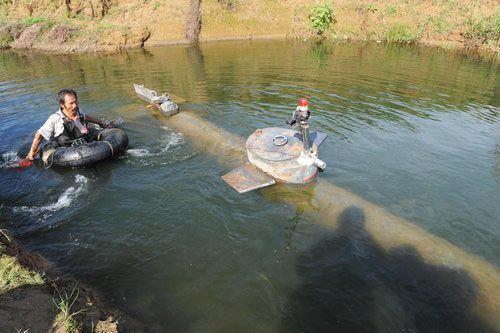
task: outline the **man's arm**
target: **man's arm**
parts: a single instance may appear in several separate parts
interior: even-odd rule
[[[85,118],[87,121],[98,125],[102,128],[106,128],[107,127],[105,123],[100,120],[91,116],[87,115],[86,114]]]
[[[38,152],[40,146],[41,140],[42,142],[43,136],[38,132],[36,132],[32,143],[31,148],[26,158],[29,160],[33,160],[36,155]]]

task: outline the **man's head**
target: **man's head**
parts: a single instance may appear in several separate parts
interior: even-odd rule
[[[60,107],[62,111],[65,111],[71,114],[75,114],[78,110],[78,99],[77,94],[74,90],[70,89],[62,89],[57,95],[57,99],[59,103]]]

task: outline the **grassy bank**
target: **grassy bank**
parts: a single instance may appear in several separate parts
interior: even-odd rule
[[[447,47],[463,47],[500,52],[500,7],[496,0],[431,0],[427,1],[409,0],[356,0],[315,1],[293,0],[284,1],[268,0],[206,0],[201,2],[202,22],[200,40],[268,38],[324,38],[335,41],[356,40],[396,43],[421,43]],[[121,1],[111,0],[71,1],[68,6],[65,1],[48,0],[28,1],[0,0],[0,46],[7,47],[49,50],[65,52],[108,50],[156,44],[185,42],[185,22],[189,4],[189,0],[127,0]]]
[[[119,322],[116,318],[121,318],[120,328],[135,329],[141,329],[135,322],[128,318],[126,323],[124,318],[115,311],[104,307],[93,290],[73,279],[64,277],[56,272],[46,260],[36,254],[26,252],[5,231],[0,229],[0,332],[27,332],[32,330],[39,332],[119,332]]]

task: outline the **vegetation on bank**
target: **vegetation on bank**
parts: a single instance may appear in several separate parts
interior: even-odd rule
[[[55,320],[56,324],[60,327],[64,329],[65,332],[78,332],[81,326],[77,320],[77,316],[87,310],[85,308],[81,308],[78,310],[74,310],[75,304],[78,300],[79,296],[79,291],[78,286],[79,285],[75,284],[70,292],[66,290],[61,291],[56,288],[57,296],[53,300],[54,306],[57,310],[57,314]]]
[[[346,0],[324,1],[289,0],[285,2],[260,0],[180,0],[84,0],[0,0],[0,47],[29,48],[63,51],[82,51],[103,50],[168,42],[194,42],[202,40],[277,37],[288,38],[324,38],[332,40],[359,40],[395,43],[424,43],[445,46],[450,44],[487,49],[498,52],[500,48],[500,9],[496,0],[432,0],[428,1],[408,0]]]
[[[5,293],[10,290],[15,289],[21,286],[41,285],[44,284],[43,277],[37,272],[32,271],[24,268],[20,265],[16,258],[0,253],[0,295]]]
[[[326,31],[330,28],[331,24],[336,22],[335,16],[333,10],[330,5],[325,3],[323,4],[312,6],[310,15],[309,16],[310,23],[315,32],[320,36],[323,36]]]
[[[93,295],[85,287],[81,287],[74,279],[63,279],[59,276],[50,276],[54,272],[47,274],[43,270],[48,270],[48,265],[43,258],[26,252],[8,235],[7,231],[0,229],[0,331],[20,331],[24,332],[33,329],[37,331],[66,332],[117,332],[117,323],[102,310],[95,300]],[[103,316],[109,319],[101,320]]]

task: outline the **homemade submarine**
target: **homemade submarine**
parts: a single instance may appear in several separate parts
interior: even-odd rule
[[[293,128],[270,127],[258,129],[250,135],[246,141],[246,149],[248,162],[224,175],[221,178],[238,192],[243,193],[272,185],[278,182],[292,184],[305,184],[315,179],[319,171],[325,170],[327,164],[319,158],[318,151],[319,147],[326,138],[326,134],[316,131],[311,131],[309,122],[310,114],[307,99],[301,98],[292,116],[285,123]],[[169,117],[179,113],[179,108],[168,93],[159,95],[154,91],[137,84],[133,84],[138,97],[149,103],[153,109]]]
[[[276,186],[272,191],[261,193],[265,197],[301,210],[315,223],[332,232],[337,232],[344,212],[351,207],[357,207],[363,211],[363,227],[373,240],[387,253],[409,248],[417,251],[419,257],[428,265],[457,273],[469,278],[472,284],[471,303],[467,304],[468,311],[490,327],[492,331],[497,331],[500,326],[500,312],[499,307],[500,291],[499,287],[500,277],[498,267],[484,259],[457,246],[410,221],[395,215],[383,207],[369,201],[345,188],[336,185],[323,178],[319,178],[309,196],[304,196],[300,190],[291,192]],[[208,154],[218,157],[218,162],[230,170],[246,160],[245,140],[197,116],[195,112],[187,110],[168,120],[169,127],[181,132],[197,146]],[[165,104],[163,108],[168,112],[178,112],[178,108]],[[171,98],[180,105],[184,101],[170,93]],[[152,108],[164,113],[158,106],[153,104]],[[138,95],[149,103],[152,101]],[[469,288],[467,284],[463,288]]]

